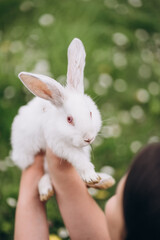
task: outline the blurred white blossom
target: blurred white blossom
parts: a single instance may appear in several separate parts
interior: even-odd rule
[[[88,191],[90,195],[94,197],[95,196],[96,196],[99,190],[94,188],[88,188]]]
[[[137,140],[138,141],[134,141],[130,144],[130,148],[133,153],[136,153],[138,151],[140,151],[138,150],[142,147],[142,143],[141,142]]]
[[[143,29],[137,29],[135,32],[135,37],[136,35],[137,39],[143,42],[147,41],[149,39],[149,35],[147,31]]]
[[[102,137],[99,136],[98,135],[92,144],[95,148],[96,147],[100,146],[103,142],[103,141]]]
[[[142,108],[140,106],[136,105],[132,107],[130,112],[133,119],[138,120],[140,120],[144,118],[144,112]]]
[[[124,45],[128,44],[128,40],[127,36],[122,33],[116,32],[118,33],[114,33],[112,37],[113,42],[117,45],[120,46],[126,46]]]
[[[99,75],[99,80],[98,78],[99,84],[100,86],[104,88],[108,88],[109,87],[112,85],[112,81],[113,81],[111,76],[110,75],[106,73],[103,73]]]
[[[160,33],[154,33],[153,35],[153,39],[156,45],[159,46],[160,46]]]
[[[106,94],[107,92],[106,88],[102,87],[97,81],[94,85],[93,89],[96,94],[101,96],[102,95]]]
[[[7,166],[4,160],[0,160],[0,171],[6,171],[7,170]]]
[[[108,174],[112,176],[115,174],[115,169],[113,167],[109,166],[103,166],[100,170],[100,172]]]
[[[144,103],[148,102],[150,98],[148,91],[145,89],[138,89],[136,93],[136,97],[139,102]]]
[[[132,6],[136,8],[138,8],[142,6],[142,1],[140,0],[128,0],[128,3]]]
[[[25,1],[20,4],[20,9],[22,12],[26,12],[30,10],[34,7],[34,2],[30,1]]]
[[[118,119],[119,119],[121,123],[128,125],[132,123],[132,119],[130,113],[128,111],[124,110],[123,110],[119,112],[118,115]]]
[[[55,20],[53,15],[51,14],[43,14],[39,19],[39,24],[42,26],[48,26],[52,24],[53,24],[54,20]]]
[[[114,125],[110,125],[102,127],[102,131],[100,132],[102,132],[102,136],[105,138],[109,138],[113,137],[114,138],[118,138],[121,134],[122,130],[120,125],[118,124],[112,124]]]
[[[159,142],[160,140],[159,136],[152,136],[148,139],[148,143],[150,143]]]
[[[14,87],[13,86],[9,86],[5,88],[4,91],[4,98],[7,99],[12,99],[15,95],[16,91]]]
[[[150,66],[149,66],[145,64],[144,64],[140,66],[139,69],[138,74],[139,72],[140,77],[145,78],[143,79],[147,79],[150,78],[152,74]]]
[[[126,57],[124,53],[116,52],[113,56],[113,61],[114,65],[118,68],[123,68],[127,65],[127,61]]]
[[[40,61],[39,59],[35,66],[33,70],[31,71],[33,72],[41,74],[50,76],[51,75],[50,70],[50,64],[48,60],[44,59],[40,59]]]
[[[115,9],[118,5],[118,4],[117,0],[105,0],[104,2],[105,6],[109,7],[107,8]]]
[[[12,54],[19,52],[23,50],[23,46],[22,42],[17,40],[18,41],[15,41],[11,42],[10,47],[10,52],[14,53]]]
[[[120,4],[117,4],[115,8],[116,12],[120,13],[118,14],[124,14],[122,15],[127,14],[129,13],[129,9],[128,9],[127,5],[119,3]]]
[[[148,86],[148,89],[151,94],[157,96],[155,95],[159,95],[160,91],[160,87],[158,83],[156,82],[150,82]]]
[[[67,238],[69,235],[68,230],[64,227],[62,227],[58,229],[58,236],[62,238],[63,240],[63,238]]]
[[[108,118],[107,118],[105,122],[106,122],[107,125],[113,125],[118,123],[118,120],[116,116],[112,116]]]
[[[15,208],[17,204],[17,200],[14,198],[13,198],[10,197],[6,199],[7,204],[11,207]]]
[[[147,49],[142,49],[141,53],[141,57],[144,62],[149,64],[153,62],[154,58],[154,56],[151,50]]]
[[[116,79],[114,83],[114,89],[118,92],[123,92],[127,90],[127,83],[122,79]]]

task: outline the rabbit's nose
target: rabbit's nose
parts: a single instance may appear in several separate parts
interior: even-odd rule
[[[86,142],[89,143],[93,142],[94,138],[88,138],[83,140]]]

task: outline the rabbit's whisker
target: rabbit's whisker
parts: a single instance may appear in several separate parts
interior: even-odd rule
[[[91,145],[90,144],[91,148],[91,157],[94,161],[94,155],[93,146]]]

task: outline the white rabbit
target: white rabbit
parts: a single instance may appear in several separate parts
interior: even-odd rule
[[[95,171],[93,165],[90,161],[90,145],[94,140],[101,127],[101,117],[96,105],[90,97],[84,94],[84,87],[83,78],[85,62],[85,50],[81,40],[74,38],[68,49],[68,60],[67,83],[66,87],[64,87],[54,80],[46,76],[24,72],[19,73],[19,77],[22,82],[33,94],[37,96],[26,105],[21,107],[13,122],[12,127],[11,141],[12,147],[12,158],[15,164],[24,169],[33,163],[35,154],[41,150],[45,151],[47,145],[52,149],[55,154],[61,158],[69,161],[76,169],[85,182],[98,182],[100,178]],[[52,186],[50,182],[49,175],[45,174],[39,182],[39,191],[41,200],[46,200],[53,192]]]

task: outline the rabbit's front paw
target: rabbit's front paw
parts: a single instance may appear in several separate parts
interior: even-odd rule
[[[88,171],[84,171],[81,175],[82,178],[84,182],[89,183],[98,183],[100,180],[101,179],[100,176],[98,176],[96,172],[93,170],[86,170]]]
[[[40,200],[43,201],[47,201],[50,197],[54,195],[54,191],[52,185],[50,181],[50,178],[48,174],[45,174],[40,180],[38,186],[40,196]]]

